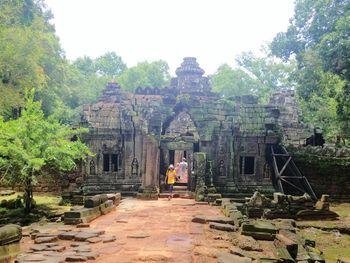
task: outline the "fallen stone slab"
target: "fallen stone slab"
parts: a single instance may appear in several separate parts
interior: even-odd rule
[[[90,238],[96,237],[100,236],[96,233],[86,232],[83,232],[76,234],[74,240],[77,241],[85,241]]]
[[[305,248],[309,255],[312,261],[313,262],[317,262],[324,263],[325,261],[325,260],[321,251],[316,248],[307,246],[305,246]]]
[[[245,257],[240,257],[240,256],[228,253],[219,253],[217,256],[217,262],[220,263],[251,263],[252,261],[252,259]]]
[[[89,233],[93,233],[99,235],[101,235],[105,234],[105,230],[99,229],[88,229],[90,230],[86,230],[83,232]]]
[[[102,239],[98,237],[94,237],[86,239],[87,242],[92,243],[98,243],[102,241]]]
[[[36,244],[47,243],[54,242],[58,240],[58,237],[56,236],[50,236],[46,237],[41,237],[35,238],[34,243]]]
[[[64,213],[64,223],[67,224],[71,224],[76,225],[82,223],[88,223],[93,220],[100,216],[101,216],[101,212],[99,206],[92,208],[81,208],[76,210],[68,211]]]
[[[293,263],[295,262],[293,258],[290,254],[286,248],[282,247],[277,247],[274,253],[275,253],[275,255],[281,262],[288,263]]]
[[[104,236],[106,237],[102,237],[102,242],[105,243],[113,242],[117,239],[116,238],[115,236]]]
[[[274,242],[275,247],[280,248],[285,248],[289,253],[292,258],[296,258],[298,251],[298,247],[299,243],[300,243],[296,234],[288,230],[280,230],[275,239]]]
[[[339,216],[338,214],[332,211],[322,210],[300,210],[296,215],[297,219],[300,220],[334,220],[338,218]]]
[[[79,232],[66,232],[58,234],[58,238],[62,240],[73,240],[78,233]]]
[[[151,236],[147,233],[143,232],[138,232],[136,233],[135,233],[127,235],[127,238],[146,238]]]
[[[67,256],[66,259],[67,262],[84,262],[88,260],[87,257],[79,255],[76,255],[72,256]]]
[[[30,248],[30,250],[37,251],[43,251],[47,248],[50,247],[46,244],[34,244],[36,245],[32,245]]]
[[[247,253],[245,251],[238,247],[231,247],[230,249],[230,253],[234,255],[241,256],[239,257],[243,257],[247,256]]]
[[[206,217],[206,221],[207,223],[212,222],[224,224],[229,224],[234,225],[234,220],[232,218],[226,217],[216,217],[210,216],[212,217]]]
[[[256,251],[260,252],[263,251],[263,250],[260,245],[255,239],[250,236],[247,236],[241,235],[234,239],[232,239],[232,244],[246,251]]]
[[[299,243],[298,248],[298,253],[296,259],[297,262],[303,262],[301,261],[310,262],[311,260],[311,259],[308,253],[305,248],[301,245]]]
[[[17,260],[20,262],[42,262],[46,260],[46,257],[44,255],[40,254],[29,254],[27,255],[23,255],[23,258],[22,256]]]
[[[295,233],[296,231],[296,223],[294,219],[277,219],[273,221],[273,222],[277,229],[282,230],[287,230]]]
[[[48,233],[35,232],[31,234],[31,239],[34,240],[37,238],[42,237],[57,237],[57,234],[49,233]]]
[[[99,256],[99,254],[95,252],[80,252],[82,253],[78,253],[77,256],[80,256],[85,257],[89,260],[96,260]]]
[[[58,246],[54,246],[48,247],[44,250],[47,251],[52,251],[61,252],[65,250],[66,248],[65,246],[61,245],[56,245]]]
[[[85,246],[91,244],[89,242],[85,242],[81,241],[83,242],[75,242],[70,244],[71,247],[78,247]]]
[[[76,226],[78,228],[89,228],[90,226],[90,224],[86,223],[81,223]]]
[[[267,221],[259,220],[255,220],[257,221],[252,221],[247,223],[243,223],[241,229],[241,233],[242,235],[251,236],[256,239],[261,240],[268,240],[272,241],[274,240],[277,233],[277,228],[271,223]]]
[[[92,250],[90,246],[83,246],[79,247],[76,247],[72,250],[78,253],[89,252],[93,251]]]
[[[236,227],[229,224],[225,224],[213,222],[210,222],[209,224],[209,228],[218,230],[230,232],[234,232],[238,230],[237,229]]]
[[[85,198],[84,205],[85,208],[92,208],[97,207],[101,204],[108,200],[108,198],[107,194],[98,194],[100,195],[96,195],[88,197]]]
[[[197,215],[192,218],[192,222],[196,223],[205,224],[206,222],[206,217],[202,215]]]

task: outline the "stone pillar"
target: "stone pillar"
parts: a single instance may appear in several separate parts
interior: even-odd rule
[[[205,184],[206,168],[207,158],[206,153],[202,152],[197,152],[193,154],[194,166],[194,171],[196,178],[195,193],[195,197],[197,201],[203,201],[204,199]]]
[[[143,183],[144,188],[151,188],[158,187],[159,181],[159,147],[158,143],[155,139],[148,137],[147,137],[144,142],[144,148],[146,149],[145,164],[144,178]]]

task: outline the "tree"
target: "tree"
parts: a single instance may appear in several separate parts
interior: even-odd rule
[[[158,87],[162,87],[168,84],[170,79],[170,76],[168,72],[169,68],[167,62],[160,60],[149,63],[147,61],[139,63],[135,66],[127,69],[117,78],[117,82],[120,84],[123,89],[130,91],[134,91],[137,87],[142,86]]]
[[[298,94],[306,113],[306,119],[313,119],[313,116],[324,116],[322,108],[326,105],[330,106],[330,111],[335,110],[336,114],[334,114],[331,121],[324,121],[323,126],[328,132],[328,136],[332,135],[334,140],[342,139],[345,142],[350,139],[350,134],[349,130],[350,122],[350,43],[349,39],[350,33],[350,2],[347,0],[296,0],[295,13],[286,32],[278,33],[271,44],[271,50],[273,54],[287,60],[295,56],[297,60],[298,67],[295,76],[297,83],[297,90]],[[328,98],[332,100],[331,105],[327,103]],[[321,103],[316,107],[315,102]],[[334,129],[334,127],[342,127],[339,129]]]
[[[22,185],[25,191],[25,211],[30,213],[33,193],[32,189],[37,180],[37,176],[41,174],[46,169],[54,169],[58,171],[70,171],[76,166],[76,160],[83,159],[86,155],[91,154],[87,147],[79,139],[74,142],[69,139],[76,136],[88,130],[84,129],[79,129],[73,130],[69,127],[61,124],[52,118],[46,119],[41,108],[41,102],[34,102],[34,90],[27,96],[25,105],[20,117],[14,120],[5,121],[0,116],[0,169],[3,179],[7,180],[9,183]]]
[[[217,92],[226,97],[233,96],[237,96],[253,94],[253,89],[255,85],[253,80],[247,73],[240,69],[234,69],[227,64],[222,64],[217,70],[214,74],[209,77],[213,86],[213,91]]]
[[[220,92],[223,96],[242,95],[254,95],[258,96],[260,100],[266,102],[269,96],[276,90],[284,88],[293,88],[294,84],[290,77],[293,72],[295,67],[293,63],[283,63],[271,56],[258,57],[250,52],[244,52],[236,58],[237,68],[232,68],[226,64],[220,66],[215,74],[211,76],[214,91]]]
[[[113,77],[117,77],[121,75],[126,68],[126,66],[121,57],[119,56],[114,52],[107,52],[107,53],[97,58],[94,63],[95,63],[95,69],[98,74],[105,76]]]
[[[16,0],[2,0],[0,13],[0,97],[11,95],[11,99],[0,101],[0,114],[7,117],[12,117],[11,113],[13,109],[19,109],[23,104],[24,89],[36,87],[38,93],[56,86],[60,83],[60,66],[67,61],[63,59],[62,51],[57,38],[54,33],[54,28],[49,22],[51,15],[45,8],[41,1],[36,1],[28,0],[24,1]]]

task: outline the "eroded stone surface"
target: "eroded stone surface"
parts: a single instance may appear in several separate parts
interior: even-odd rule
[[[45,243],[54,242],[58,240],[57,236],[49,236],[47,237],[39,237],[35,238],[34,243],[37,244]]]
[[[210,222],[209,225],[210,228],[218,230],[232,232],[237,231],[237,228],[236,227],[229,224],[225,224],[213,222]]]
[[[70,256],[66,257],[66,261],[69,262],[84,262],[88,260],[88,258],[84,256],[80,255],[73,255],[75,256]]]

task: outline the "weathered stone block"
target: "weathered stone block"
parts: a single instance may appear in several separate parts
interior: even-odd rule
[[[233,226],[229,224],[225,224],[213,222],[209,222],[209,228],[210,228],[223,231],[232,232],[233,232],[237,231],[237,227]]]
[[[87,223],[100,216],[101,214],[100,207],[96,207],[92,208],[84,208],[76,210],[65,212],[64,217],[64,223],[67,224],[72,224]]]
[[[323,219],[333,220],[339,217],[340,216],[336,213],[332,211],[320,210],[302,210],[297,213],[297,219],[302,220],[319,220]]]
[[[108,200],[106,201],[99,206],[100,208],[101,214],[104,215],[114,210],[116,207],[113,202],[112,200]]]
[[[0,227],[0,246],[5,245],[16,242],[20,241],[22,237],[22,229],[20,226],[12,224],[11,224]]]
[[[257,220],[258,221],[253,221],[249,223],[243,223],[241,227],[242,231],[241,232],[242,235],[252,236],[256,239],[269,240],[274,240],[277,233],[277,228],[271,223],[267,221]]]
[[[288,252],[292,258],[296,258],[298,253],[298,245],[299,245],[297,236],[296,235],[296,234],[286,230],[282,230],[284,231],[280,231],[276,236],[276,238],[274,241],[274,245],[278,248],[285,248]]]
[[[275,255],[281,262],[286,263],[293,263],[295,262],[293,258],[290,254],[288,250],[286,248],[282,247],[277,247],[275,253]]]

